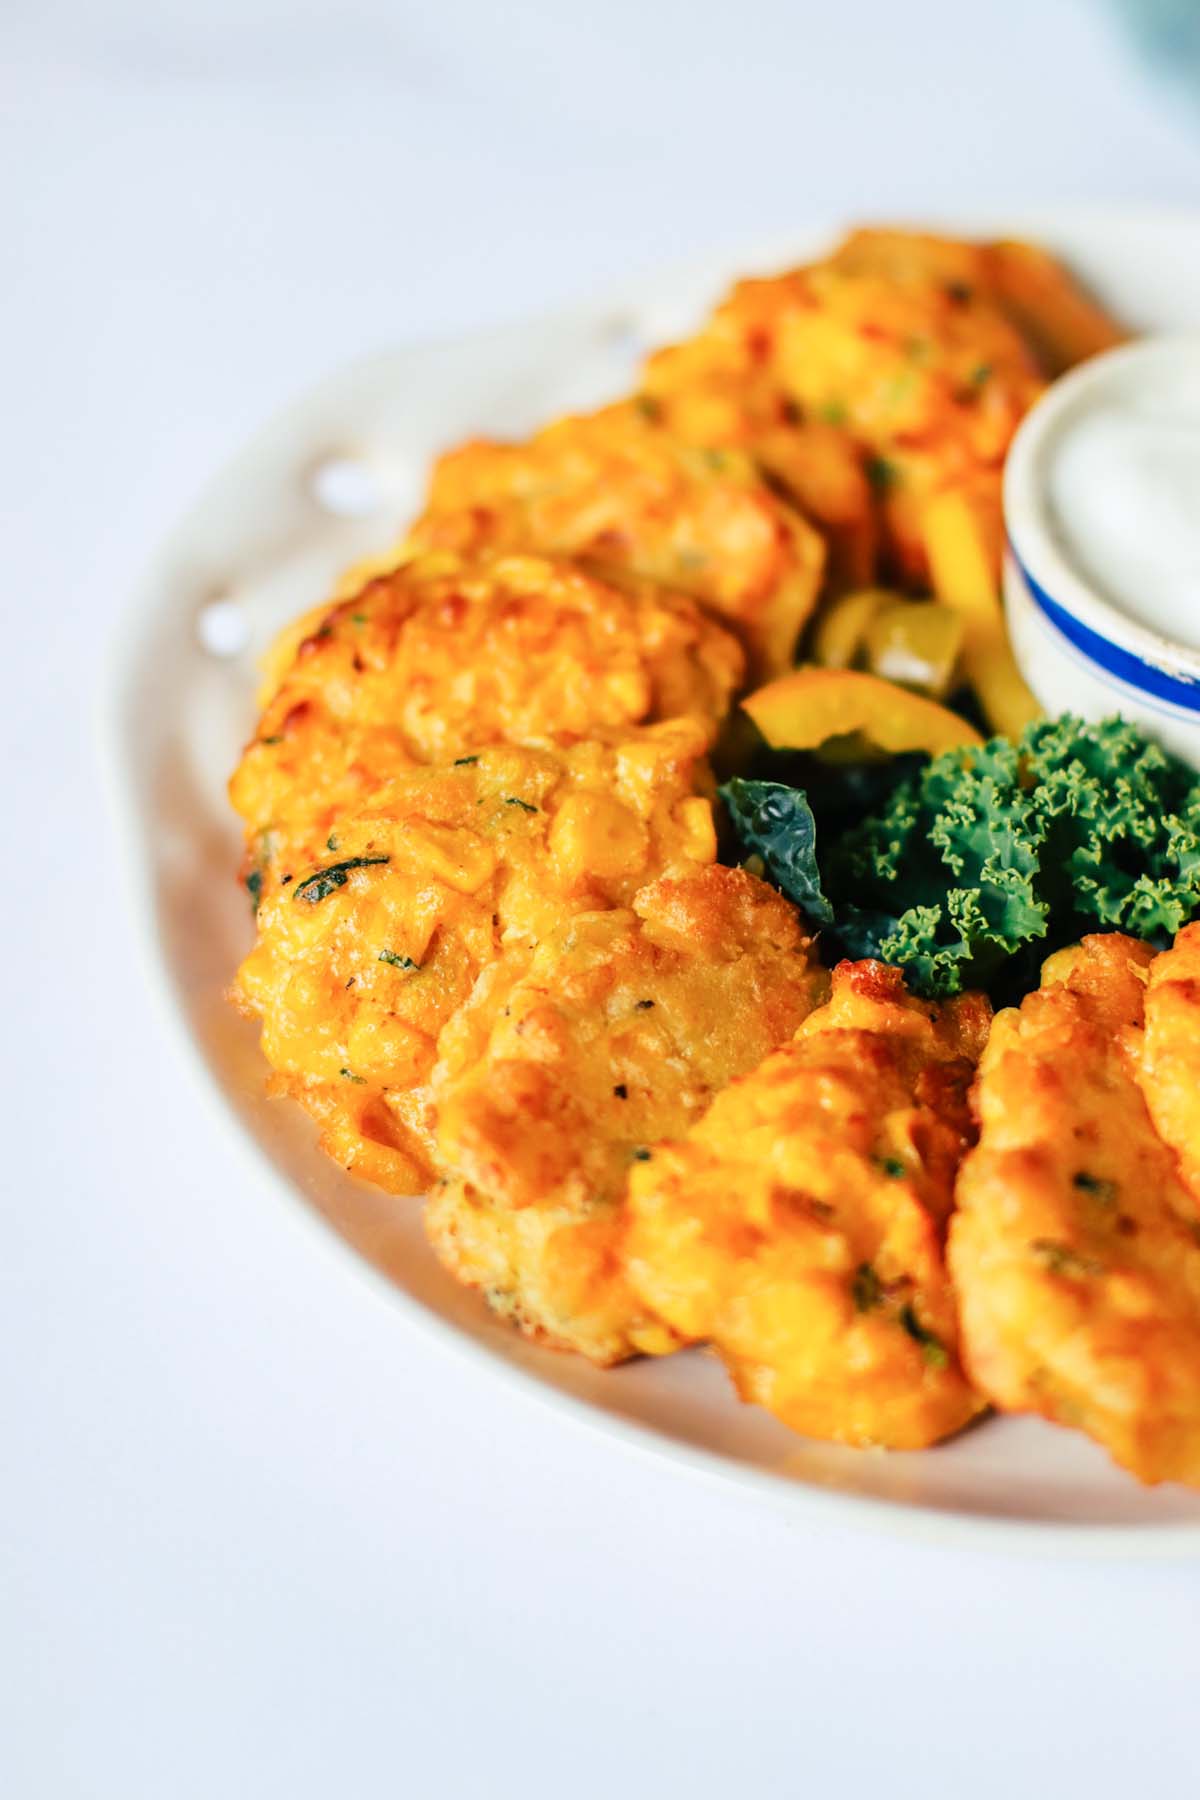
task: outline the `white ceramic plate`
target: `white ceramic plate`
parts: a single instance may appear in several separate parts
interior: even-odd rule
[[[716,1361],[698,1352],[604,1372],[521,1341],[440,1270],[424,1242],[417,1203],[385,1196],[349,1178],[315,1150],[313,1130],[296,1108],[266,1101],[255,1033],[222,998],[252,932],[245,897],[233,880],[240,839],[223,788],[254,719],[255,660],[282,623],[324,596],[346,563],[391,544],[419,500],[430,455],[470,432],[520,433],[566,408],[596,403],[625,389],[644,348],[690,327],[733,275],[815,255],[836,235],[836,227],[800,230],[785,242],[644,282],[609,300],[457,342],[397,350],[330,377],[261,434],[211,484],[154,560],[121,643],[114,698],[117,791],[138,886],[142,934],[185,1038],[260,1153],[247,1161],[247,1203],[270,1181],[317,1215],[389,1280],[403,1312],[616,1439],[789,1508],[946,1537],[995,1537],[1053,1549],[1200,1550],[1200,1497],[1176,1488],[1144,1492],[1082,1437],[1030,1420],[989,1421],[931,1453],[859,1453],[797,1438],[757,1409],[738,1405]],[[1124,318],[1149,329],[1200,324],[1200,217],[1056,216],[945,222],[952,230],[1027,232],[1058,248]]]

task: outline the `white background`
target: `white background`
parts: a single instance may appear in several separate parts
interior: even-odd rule
[[[169,1800],[388,1795],[590,1800],[597,1795],[1028,1796],[1196,1791],[1196,1566],[1052,1563],[804,1529],[626,1457],[419,1339],[376,1289],[246,1178],[241,1158],[168,1046],[138,977],[99,779],[98,725],[107,642],[144,557],[211,468],[292,392],[357,352],[518,314],[710,243],[779,234],[792,220],[1066,201],[1190,203],[1200,197],[1200,110],[1143,75],[1098,0],[822,0],[396,5],[375,1],[6,0],[0,19],[0,487],[6,516],[2,656],[4,1245],[0,1278],[0,1793]]]

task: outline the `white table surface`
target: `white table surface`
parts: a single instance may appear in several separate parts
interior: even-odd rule
[[[8,0],[0,19],[0,322],[3,326],[4,663],[3,1102],[7,1144],[0,1310],[0,1791],[14,1799],[225,1800],[386,1795],[586,1800],[608,1795],[1031,1796],[1196,1791],[1197,1567],[1023,1560],[804,1528],[629,1458],[425,1342],[353,1267],[254,1185],[162,1033],[135,970],[98,770],[98,707],[108,639],[149,546],[244,434],[314,376],[366,349],[514,315],[706,244],[780,232],[795,218],[1060,202],[1186,204],[1200,200],[1200,114],[1140,73],[1101,7],[1081,0],[817,0],[512,6],[210,0]]]

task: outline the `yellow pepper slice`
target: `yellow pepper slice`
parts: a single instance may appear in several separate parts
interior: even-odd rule
[[[975,516],[968,496],[950,489],[934,497],[924,507],[921,526],[937,598],[961,614],[964,624],[962,667],[993,730],[1014,739],[1041,710],[1018,670],[1008,639],[986,537]]]
[[[876,613],[886,605],[902,597],[884,589],[868,588],[846,592],[830,600],[820,614],[813,631],[812,654],[817,663],[828,668],[844,668],[852,666],[863,647],[868,628]]]
[[[866,637],[866,663],[871,672],[882,678],[941,700],[953,689],[965,632],[962,615],[939,601],[896,600],[881,609],[871,621]]]
[[[775,748],[816,749],[831,739],[857,734],[890,755],[919,750],[934,755],[953,748],[978,745],[983,741],[968,721],[930,699],[867,673],[812,667],[801,667],[755,691],[741,703],[767,742]]]

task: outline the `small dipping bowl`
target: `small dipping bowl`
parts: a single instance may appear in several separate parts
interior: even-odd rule
[[[1005,607],[1014,653],[1025,680],[1047,713],[1074,712],[1092,721],[1119,713],[1200,769],[1200,333],[1146,338],[1093,358],[1057,381],[1029,413],[1013,439],[1005,470]]]

